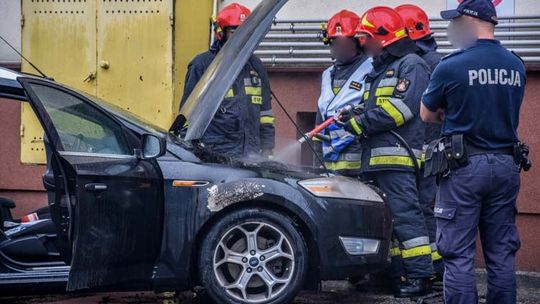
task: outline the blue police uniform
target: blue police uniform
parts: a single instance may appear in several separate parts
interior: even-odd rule
[[[438,252],[436,245],[436,224],[433,210],[437,189],[436,176],[431,176],[427,177],[421,176],[419,184],[419,200],[425,220],[429,236],[430,244],[432,251],[432,260],[435,273],[440,279],[444,271],[444,267],[442,262],[442,258]],[[416,44],[419,49],[418,54],[427,64],[432,73],[443,57],[437,50],[438,46],[432,35],[416,41]],[[432,123],[424,123],[424,148],[432,141],[440,137],[441,133],[441,125]]]
[[[525,69],[521,59],[503,47],[495,40],[478,40],[473,46],[445,57],[435,70],[423,98],[423,103],[431,112],[443,108],[445,115],[442,130],[444,136],[463,134],[470,150],[468,164],[451,171],[450,176],[441,180],[435,210],[437,225],[437,245],[445,264],[444,285],[445,303],[478,303],[474,269],[474,258],[476,250],[476,233],[479,228],[488,276],[487,303],[516,303],[515,253],[521,247],[515,223],[516,201],[520,185],[519,170],[511,151],[518,139],[517,132],[519,112],[523,97],[526,79]]]
[[[275,139],[274,116],[272,109],[269,79],[266,70],[258,57],[252,56],[235,81],[222,102],[220,107],[211,122],[201,141],[211,148],[214,152],[233,157],[240,157],[252,154],[258,154],[263,150],[270,150],[274,149]],[[185,82],[184,93],[180,104],[181,108],[208,67],[216,56],[221,47],[222,42],[216,40],[210,50],[195,57],[189,64]]]

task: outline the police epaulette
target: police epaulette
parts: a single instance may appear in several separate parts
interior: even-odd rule
[[[522,63],[525,64],[524,60],[516,53],[514,51],[510,50],[510,52],[516,56],[518,58],[519,58]]]
[[[463,50],[459,49],[461,50],[457,50],[448,54],[441,59],[441,61],[449,58],[462,53],[465,51]]]

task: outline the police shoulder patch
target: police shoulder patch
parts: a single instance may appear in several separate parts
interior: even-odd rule
[[[395,74],[395,70],[393,69],[389,69],[391,70],[387,70],[385,74],[386,77],[393,77]]]
[[[349,87],[349,88],[359,91],[361,91],[363,86],[361,83],[354,81],[352,81]]]
[[[396,91],[403,93],[407,91],[409,87],[410,83],[411,82],[407,79],[406,79],[402,78],[404,79],[399,79],[395,89],[396,89]]]

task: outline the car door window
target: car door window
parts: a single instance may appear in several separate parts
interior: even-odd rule
[[[132,154],[122,129],[116,122],[92,105],[77,97],[56,88],[38,84],[30,84],[32,90],[40,100],[51,120],[59,136],[60,143],[57,143],[57,149],[61,151],[121,155],[128,155]]]

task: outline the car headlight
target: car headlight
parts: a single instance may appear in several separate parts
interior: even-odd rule
[[[383,202],[383,200],[379,194],[367,185],[355,179],[341,176],[336,176],[332,177],[318,178],[299,181],[298,184],[303,188],[312,194],[318,197],[337,198],[349,199],[376,202]]]

